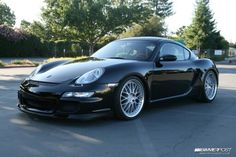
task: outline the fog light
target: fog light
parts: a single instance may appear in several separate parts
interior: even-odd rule
[[[93,92],[74,92],[73,95],[75,97],[90,97],[95,93]]]
[[[65,92],[62,97],[77,97],[80,98],[78,97],[83,98],[87,98],[93,96],[94,92]]]
[[[64,93],[62,97],[73,97],[73,93],[71,92],[68,92]]]

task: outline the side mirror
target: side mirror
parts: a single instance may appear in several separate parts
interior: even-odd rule
[[[174,55],[172,55],[168,54],[168,55],[161,56],[159,59],[159,61],[176,61],[177,59],[178,58]]]

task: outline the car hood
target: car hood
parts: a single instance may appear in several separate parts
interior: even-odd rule
[[[64,63],[50,69],[44,70],[39,70],[39,72],[32,77],[31,80],[43,82],[55,83],[59,83],[67,81],[73,79],[77,78],[87,72],[96,68],[105,68],[111,66],[128,63],[134,62],[138,62],[133,60],[113,59],[102,59],[94,58],[90,57],[92,58],[87,58],[78,60],[74,60]],[[43,65],[46,66],[48,65]]]

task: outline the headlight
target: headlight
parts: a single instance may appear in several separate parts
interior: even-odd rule
[[[94,82],[100,78],[103,74],[104,73],[104,69],[102,68],[97,68],[95,69],[90,71],[84,74],[76,80],[75,84],[88,84]]]
[[[39,65],[29,76],[30,79],[32,77],[40,71],[42,67],[42,65]]]

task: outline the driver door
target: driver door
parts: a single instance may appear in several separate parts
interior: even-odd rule
[[[151,99],[155,101],[155,100],[169,98],[177,96],[180,96],[190,91],[191,87],[191,83],[194,75],[191,61],[190,60],[190,52],[181,46],[177,44],[173,43],[166,43],[162,45],[159,53],[159,57],[157,57],[156,66],[153,71],[152,75],[151,92]],[[171,60],[173,61],[162,60],[163,56],[165,56],[166,55],[172,55],[176,56],[176,61]]]

